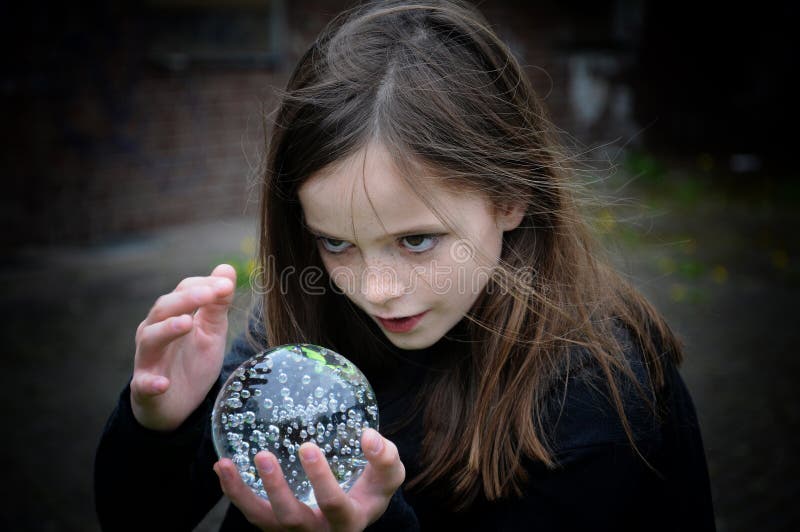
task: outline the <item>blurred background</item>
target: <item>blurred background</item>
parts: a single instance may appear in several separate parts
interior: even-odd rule
[[[247,281],[255,249],[258,167],[265,143],[264,124],[293,65],[325,23],[351,2],[332,0],[152,0],[136,2],[0,3],[2,146],[0,317],[3,345],[0,404],[3,425],[0,530],[97,531],[92,492],[93,456],[100,432],[132,370],[135,329],[160,294],[170,292],[183,277],[208,274],[220,261],[235,265],[241,279],[229,336],[241,331],[250,299]],[[687,359],[682,370],[696,404],[704,436],[718,531],[798,530],[800,414],[798,410],[797,301],[800,295],[799,188],[795,163],[798,7],[793,3],[764,2],[714,6],[699,2],[638,0],[484,1],[478,4],[524,66],[577,161],[578,174],[598,200],[587,212],[618,265],[667,317],[686,345]],[[198,529],[213,531],[226,504],[224,500]]]

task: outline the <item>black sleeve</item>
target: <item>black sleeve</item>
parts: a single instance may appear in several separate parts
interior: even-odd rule
[[[222,495],[218,480],[212,468],[217,459],[211,434],[210,416],[214,401],[227,374],[256,352],[256,346],[250,344],[243,332],[233,343],[225,359],[221,375],[203,402],[177,430],[169,432],[154,431],[142,427],[135,418],[131,409],[129,384],[121,393],[116,407],[108,420],[96,451],[94,477],[95,505],[102,530],[192,530]],[[260,326],[260,315],[255,311],[250,315],[249,328],[254,335],[264,328]]]
[[[415,512],[405,499],[402,486],[393,495],[385,512],[373,523],[365,529],[365,532],[417,532],[421,529]]]

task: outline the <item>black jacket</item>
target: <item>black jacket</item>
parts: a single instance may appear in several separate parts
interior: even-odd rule
[[[367,530],[420,530],[561,531],[581,530],[604,531],[664,531],[715,530],[707,467],[695,410],[683,380],[674,366],[668,367],[668,383],[662,403],[666,416],[657,424],[631,386],[623,386],[623,402],[642,457],[633,452],[618,417],[603,388],[602,380],[590,364],[570,375],[565,392],[561,390],[551,410],[551,444],[560,467],[548,469],[539,462],[525,462],[529,477],[522,497],[490,502],[480,498],[463,513],[445,511],[438,492],[406,493],[402,487],[394,495],[386,513]],[[102,435],[95,461],[95,499],[100,523],[104,530],[191,530],[223,495],[212,466],[217,459],[211,437],[210,414],[214,399],[228,375],[255,352],[241,334],[232,344],[219,379],[201,406],[175,432],[163,433],[142,428],[132,414],[128,386],[124,389]],[[393,379],[394,386],[375,388],[382,427],[408,413],[418,380],[414,367]],[[422,430],[421,415],[389,439],[397,445],[409,479],[415,475]],[[234,505],[230,506],[221,531],[253,530]],[[648,382],[640,354],[629,342],[626,353],[642,385]],[[251,318],[251,331],[258,336],[260,320]]]

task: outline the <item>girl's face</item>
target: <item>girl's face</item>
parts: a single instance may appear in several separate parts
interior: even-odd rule
[[[403,349],[423,349],[434,344],[459,322],[480,295],[500,257],[503,232],[514,228],[520,223],[523,213],[519,207],[495,214],[487,201],[475,194],[452,192],[437,186],[429,198],[462,234],[463,239],[449,230],[410,188],[392,165],[390,156],[382,145],[372,144],[365,149],[311,176],[298,190],[307,229],[315,236],[322,261],[336,288],[373,319],[394,345]]]

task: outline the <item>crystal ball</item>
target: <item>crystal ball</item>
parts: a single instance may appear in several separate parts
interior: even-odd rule
[[[303,442],[314,442],[322,451],[339,485],[346,491],[352,487],[362,472],[367,462],[360,445],[360,438],[365,428],[379,429],[378,409],[374,393],[363,373],[342,355],[326,348],[310,344],[287,344],[260,352],[238,367],[221,387],[212,412],[212,428],[214,445],[218,456],[230,458],[237,467],[242,480],[260,497],[268,499],[254,462],[255,455],[262,450],[270,451],[276,456],[289,486],[300,501],[312,507],[316,505],[313,489],[300,462],[299,449]]]

